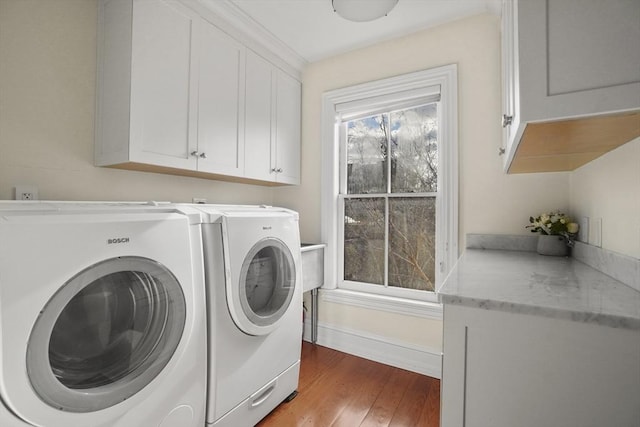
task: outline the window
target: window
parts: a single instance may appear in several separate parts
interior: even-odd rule
[[[446,275],[457,257],[457,229],[456,70],[454,65],[328,92],[324,96],[323,211],[323,237],[327,242],[328,276],[333,277],[337,288],[418,300],[435,301],[434,291]]]
[[[339,210],[343,219],[340,224],[339,235],[342,239],[341,276],[344,281],[365,283],[419,290],[435,291],[435,231],[438,165],[438,102],[342,122],[339,141],[340,149],[341,188],[339,194]]]

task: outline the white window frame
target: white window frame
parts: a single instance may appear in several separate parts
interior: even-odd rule
[[[342,228],[339,214],[340,154],[339,133],[341,121],[336,112],[342,106],[349,103],[356,105],[369,99],[391,97],[397,94],[423,90],[439,85],[440,90],[439,113],[441,117],[439,132],[440,167],[436,211],[436,218],[440,223],[436,230],[436,291],[454,265],[458,255],[458,155],[457,112],[457,66],[453,64],[445,66],[389,78],[325,92],[322,98],[322,120],[321,125],[322,159],[321,204],[322,213],[321,234],[326,245],[325,252],[325,289],[345,289],[369,294],[374,293],[384,295],[394,299],[400,298],[433,302],[437,302],[437,293],[373,285],[343,285],[340,276],[341,238],[339,234]]]

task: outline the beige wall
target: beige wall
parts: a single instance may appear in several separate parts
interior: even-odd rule
[[[342,304],[326,302],[322,305],[319,320],[325,323],[335,325],[347,330],[354,330],[369,335],[384,337],[390,337],[397,342],[403,342],[425,347],[425,349],[435,351],[442,351],[442,322],[438,320],[409,316],[401,314],[384,312],[377,312],[374,316],[370,309],[350,306],[348,310]]]
[[[320,137],[321,97],[325,91],[411,72],[454,63],[458,65],[459,121],[460,214],[459,229],[462,248],[465,233],[496,233],[525,234],[529,216],[547,210],[569,208],[569,177],[567,173],[549,174],[505,175],[502,169],[502,160],[498,155],[501,139],[500,18],[492,15],[480,15],[444,25],[406,37],[311,64],[303,73],[302,183],[299,187],[274,190],[275,203],[290,202],[292,207],[300,212],[302,240],[320,241],[320,217],[321,142]],[[440,323],[425,319],[374,312],[320,300],[319,321],[339,327],[364,331],[431,348],[440,347]]]
[[[590,239],[592,243],[594,230],[593,223],[594,218],[602,218],[602,247],[617,252],[640,259],[640,137],[591,162],[571,173],[571,211],[578,219],[585,216],[590,218]]]
[[[206,198],[209,202],[232,203],[272,203],[272,189],[267,187],[219,182],[208,180],[94,167],[93,162],[97,4],[95,0],[0,0],[0,199],[13,199],[13,187],[18,184],[30,184],[38,187],[40,199],[57,200],[166,200],[189,203],[193,197]]]
[[[500,18],[492,15],[481,15],[448,24],[389,42],[310,64],[303,74],[302,171],[302,186],[275,190],[275,203],[288,203],[301,214],[301,232],[303,240],[316,241],[320,239],[320,207],[321,145],[320,136],[321,96],[326,91],[383,78],[454,63],[458,65],[460,180],[460,237],[462,242],[465,233],[524,233],[530,215],[553,209],[569,209],[569,178],[567,173],[504,175],[498,150],[501,146]]]

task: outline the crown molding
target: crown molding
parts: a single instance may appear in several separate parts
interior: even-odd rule
[[[230,0],[181,0],[186,4],[198,12],[207,20],[240,41],[248,47],[280,66],[286,71],[298,77],[308,62],[236,5]]]

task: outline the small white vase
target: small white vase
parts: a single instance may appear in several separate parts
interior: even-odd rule
[[[559,235],[540,235],[538,238],[537,249],[537,253],[542,255],[551,256],[569,256],[569,248],[564,237]]]

